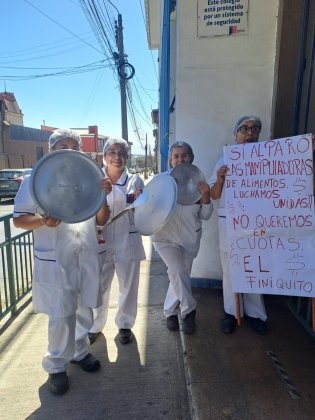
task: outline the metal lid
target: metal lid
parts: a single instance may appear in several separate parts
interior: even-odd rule
[[[167,222],[171,216],[176,205],[177,199],[177,186],[175,180],[170,175],[164,174],[159,174],[154,177],[145,187],[143,192],[147,192],[147,200],[142,204],[134,208],[134,219],[135,225],[139,233],[146,236],[151,235],[159,231]]]
[[[201,194],[198,188],[198,184],[200,181],[204,181],[204,176],[200,169],[196,166],[187,162],[182,164],[178,165],[172,169],[170,174],[174,178],[177,183],[178,192],[177,203],[184,205],[193,204],[197,202],[201,199]]]
[[[67,223],[78,223],[88,219],[96,214],[103,204],[106,198],[106,193],[101,189],[100,184],[104,174],[97,164],[93,159],[81,152],[70,150],[59,150],[46,155],[37,162],[33,169],[30,180],[30,192],[41,214],[48,214],[53,217]]]

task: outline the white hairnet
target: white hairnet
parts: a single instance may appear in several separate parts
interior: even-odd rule
[[[185,148],[191,159],[190,163],[192,163],[194,159],[194,154],[192,148],[187,142],[183,141],[175,141],[171,146],[169,150],[169,162],[170,164],[172,152],[174,148],[181,147]]]
[[[108,139],[104,145],[103,150],[103,154],[104,156],[110,147],[111,146],[117,144],[121,146],[124,150],[126,154],[127,159],[128,157],[128,145],[127,141],[121,138],[117,138],[112,137],[108,138]]]
[[[256,116],[252,115],[246,115],[239,118],[234,127],[233,133],[234,137],[234,142],[236,139],[236,137],[238,129],[242,126],[244,122],[249,121],[256,121],[257,124],[261,129],[262,125],[260,118]]]
[[[48,142],[49,144],[49,148],[53,148],[59,141],[66,139],[71,139],[77,142],[80,147],[82,143],[80,135],[76,131],[69,129],[56,129],[49,138]]]

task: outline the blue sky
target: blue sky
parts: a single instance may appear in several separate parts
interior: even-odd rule
[[[129,140],[133,142],[132,153],[144,153],[145,136],[147,132],[148,143],[153,149],[151,110],[158,106],[157,52],[148,49],[144,18],[145,11],[143,0],[95,0],[104,23],[104,31],[109,41],[110,48],[104,48],[104,43],[98,42],[96,34],[84,12],[80,0],[10,0],[1,3],[0,85],[0,91],[13,92],[24,115],[24,126],[39,128],[41,124],[57,127],[86,127],[90,125],[98,125],[100,133],[113,136],[121,136],[120,92],[118,79],[114,69],[110,51],[117,51],[113,33],[114,21],[117,17],[117,8],[122,16],[125,53],[128,55],[128,61],[135,67],[135,77],[130,81],[133,114],[134,118],[132,124],[129,117],[128,130]],[[73,68],[72,75],[37,77],[47,74],[68,71]],[[84,69],[93,67],[98,69],[91,71],[78,73],[78,67]],[[140,141],[135,131],[139,133]]]

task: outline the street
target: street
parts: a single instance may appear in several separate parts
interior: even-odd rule
[[[2,216],[13,211],[14,200],[12,199],[2,199],[0,203],[0,216]]]

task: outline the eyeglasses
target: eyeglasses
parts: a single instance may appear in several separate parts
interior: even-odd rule
[[[125,152],[113,151],[109,151],[107,152],[106,153],[106,154],[112,157],[116,157],[114,156],[120,157],[126,159],[127,157]]]
[[[245,126],[247,125],[243,125],[238,128],[239,133],[246,134],[250,132],[253,134],[258,134],[260,132],[261,128],[260,126],[255,125],[251,127]]]
[[[189,154],[188,153],[184,153],[182,154],[172,154],[171,158],[172,157],[174,159],[178,159],[180,158],[185,159],[189,157]]]

